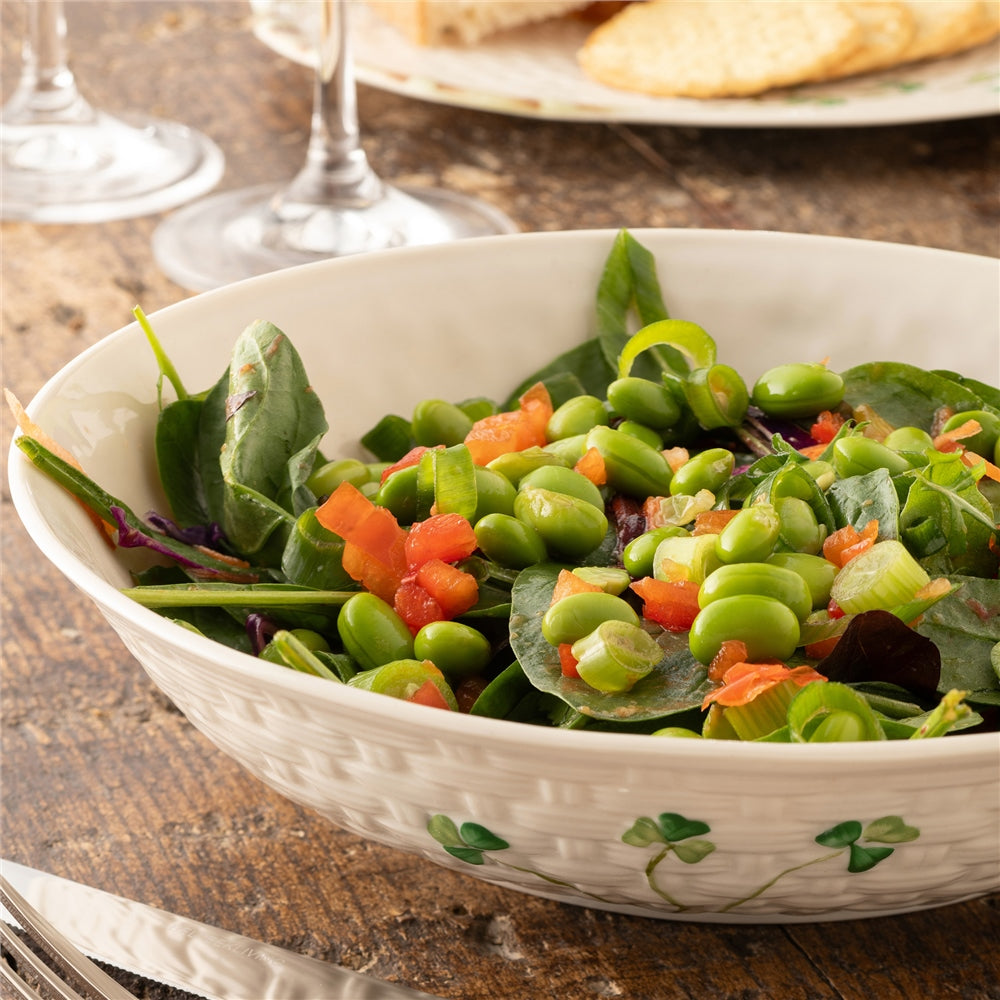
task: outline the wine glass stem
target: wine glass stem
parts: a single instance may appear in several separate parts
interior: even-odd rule
[[[357,101],[348,27],[348,10],[346,0],[321,0],[320,19],[310,136],[305,165],[279,197],[276,209],[280,215],[284,209],[295,213],[295,205],[330,205],[362,207],[379,198],[383,185],[370,166],[360,141]]]
[[[18,88],[5,112],[5,119],[13,113],[17,118],[54,123],[91,121],[94,116],[93,110],[79,92],[74,75],[68,64],[67,32],[63,0],[26,0],[27,31],[22,54],[22,73]]]

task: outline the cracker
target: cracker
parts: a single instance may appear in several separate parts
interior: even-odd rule
[[[846,57],[843,61],[827,70],[822,79],[830,80],[878,70],[897,64],[906,48],[911,44],[916,32],[916,24],[909,6],[902,0],[850,0],[845,5],[849,13],[857,22],[861,30],[861,40],[857,49]]]
[[[592,32],[577,55],[582,69],[592,78],[613,87],[656,95],[704,98],[748,96],[813,79],[858,48],[862,30],[841,3],[829,0],[649,0],[631,5]]]
[[[954,53],[965,47],[965,40],[973,35],[978,28],[983,11],[981,0],[907,0],[915,25],[915,35],[911,42],[900,55],[899,62],[910,62],[938,57]]]

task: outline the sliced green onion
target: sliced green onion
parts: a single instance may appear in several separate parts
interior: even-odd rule
[[[876,715],[864,697],[846,685],[836,682],[811,683],[801,688],[789,705],[787,719],[792,743],[812,742],[873,741],[886,739],[886,735]]]
[[[952,689],[946,693],[937,707],[931,711],[925,720],[912,734],[909,738],[914,739],[942,736],[971,714],[971,709],[963,702],[967,692]]]
[[[727,706],[724,711],[726,720],[741,740],[747,741],[761,739],[786,726],[788,709],[796,693],[801,687],[793,681],[786,680],[757,695],[752,701],[742,705]],[[808,687],[824,686],[821,682],[808,685]]]
[[[272,652],[272,662],[277,662],[299,672],[310,674],[340,683],[341,679],[325,664],[298,638],[288,630],[278,630],[268,645]]]
[[[699,424],[707,430],[723,427],[736,427],[744,420],[749,404],[749,394],[745,383],[740,375],[730,366],[721,363],[694,369],[683,385],[685,397]]]
[[[475,468],[470,452],[463,443],[443,449],[430,449],[422,454],[419,462],[417,481],[417,520],[423,520],[433,512],[459,514],[471,521],[474,517],[478,502]]]
[[[623,378],[629,375],[638,356],[646,350],[661,345],[670,347],[678,351],[689,361],[692,368],[708,368],[716,363],[716,344],[703,328],[689,321],[668,319],[649,324],[638,331],[627,342],[618,357],[618,377]]]

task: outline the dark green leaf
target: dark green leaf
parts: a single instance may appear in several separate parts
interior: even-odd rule
[[[895,849],[886,847],[865,847],[852,843],[850,847],[850,856],[847,870],[852,873],[859,873],[867,871],[873,868],[880,862],[892,854]]]
[[[702,821],[688,819],[680,814],[672,813],[663,813],[658,816],[658,825],[666,840],[673,843],[710,832],[710,826]]]
[[[837,848],[854,844],[862,834],[862,825],[856,821],[848,821],[839,824],[823,832],[815,838],[816,842],[824,846]]]
[[[495,835],[485,827],[473,822],[468,822],[461,825],[459,832],[464,842],[469,846],[485,851],[492,851],[508,849],[510,845],[505,841]]]

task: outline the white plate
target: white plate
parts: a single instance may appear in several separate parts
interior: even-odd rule
[[[472,47],[417,47],[359,3],[351,4],[356,78],[364,84],[427,101],[540,119],[731,127],[803,127],[864,126],[985,116],[1000,112],[1000,63],[995,42],[948,59],[916,64],[848,80],[775,91],[756,98],[705,100],[655,97],[615,90],[588,79],[577,65],[576,54],[591,28],[581,21],[565,18],[500,34]],[[286,57],[308,65],[313,57],[301,33],[302,5],[278,0],[251,0],[256,13],[255,33],[260,40]]]

